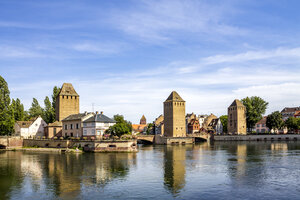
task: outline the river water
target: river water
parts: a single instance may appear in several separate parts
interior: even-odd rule
[[[250,142],[246,143],[232,142],[219,142],[214,144],[202,143],[193,145],[177,146],[139,146],[139,153],[95,153],[73,154],[43,153],[12,151],[0,151],[0,199],[128,199],[234,199],[300,199],[300,142],[273,143],[269,142]]]

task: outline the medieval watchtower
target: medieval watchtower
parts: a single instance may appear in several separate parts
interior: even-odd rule
[[[56,120],[59,121],[60,121],[72,114],[78,114],[79,112],[79,96],[73,87],[71,83],[64,83],[59,93],[56,98]]]
[[[229,107],[228,110],[228,133],[231,134],[245,134],[247,133],[246,122],[246,108],[242,103],[242,102],[236,99]]]
[[[176,91],[173,91],[164,103],[164,135],[167,137],[186,137],[186,130],[185,111],[185,102],[179,95]]]
[[[140,124],[144,125],[148,124],[146,122],[146,119],[144,115],[143,115],[140,120]]]

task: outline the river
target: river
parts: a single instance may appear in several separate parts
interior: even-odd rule
[[[129,199],[242,199],[300,199],[300,142],[289,142],[281,143],[263,142],[217,142],[213,144],[203,143],[193,145],[177,146],[151,146],[139,145],[139,153],[96,153],[70,154],[12,151],[0,151],[0,199]]]

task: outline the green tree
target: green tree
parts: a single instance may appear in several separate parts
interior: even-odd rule
[[[117,136],[119,137],[125,134],[131,134],[132,130],[132,126],[131,122],[124,120],[124,117],[121,115],[116,115],[115,114],[114,119],[116,122],[116,124],[110,127],[109,128],[106,132],[109,134],[111,134],[113,136]]]
[[[226,133],[228,132],[228,128],[227,130],[228,126],[227,128],[228,120],[228,115],[222,115],[221,117],[220,115],[220,119],[223,127],[223,132]]]
[[[47,95],[44,101],[45,109],[44,107],[43,115],[43,119],[44,119],[46,123],[53,123],[55,120],[55,112],[54,108],[53,108],[48,96]]]
[[[40,106],[37,99],[35,98],[33,98],[33,100],[30,110],[29,108],[29,112],[30,118],[41,116],[43,116],[44,115],[42,107]]]
[[[271,131],[273,129],[274,131],[279,129],[283,127],[284,126],[284,122],[282,118],[282,114],[278,111],[277,111],[267,116],[266,125]]]
[[[13,133],[14,123],[15,123],[14,118],[14,113],[12,105],[10,103],[10,93],[7,82],[5,80],[1,75],[0,77],[0,135],[7,135]]]
[[[21,102],[20,99],[17,98],[16,100],[12,99],[12,105],[14,112],[14,117],[15,121],[23,121],[24,119],[24,106]]]
[[[246,121],[248,130],[251,131],[257,122],[261,120],[266,111],[268,104],[268,102],[267,102],[261,98],[256,96],[251,96],[253,97],[247,97],[243,99],[242,100],[243,105],[246,107]]]
[[[55,112],[56,106],[56,98],[60,91],[60,88],[56,86],[55,85],[53,89],[52,100],[52,106]]]
[[[147,127],[146,133],[148,134],[146,135],[150,135],[153,134],[153,130],[154,124],[153,123],[149,123]]]
[[[285,122],[285,125],[288,129],[289,132],[294,132],[300,128],[300,119],[292,117],[288,118]]]

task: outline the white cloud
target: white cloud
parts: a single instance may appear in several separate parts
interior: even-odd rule
[[[185,62],[173,62],[166,66],[161,66],[151,70],[130,72],[126,73],[122,72],[112,74],[102,73],[96,78],[75,77],[63,81],[68,82],[72,82],[75,88],[80,95],[80,99],[81,111],[91,111],[94,102],[94,110],[104,111],[109,116],[116,114],[122,114],[128,119],[136,123],[143,113],[149,120],[153,120],[163,112],[163,102],[173,90],[177,91],[187,103],[186,112],[205,113],[213,113],[218,115],[225,114],[228,106],[235,99],[255,95],[260,96],[270,102],[268,112],[281,109],[286,106],[298,106],[300,97],[299,89],[300,83],[300,69],[296,67],[286,67],[283,61],[288,57],[289,62],[299,63],[297,56],[294,50],[285,49],[284,53],[279,53],[273,56],[265,56],[258,60],[254,57],[240,60],[234,59],[224,59],[228,63],[206,64],[205,66],[203,60],[207,60],[207,58],[200,59],[199,63],[188,64]],[[28,108],[33,97],[40,97],[41,102],[46,95],[51,95],[52,87],[58,84],[62,84],[62,80],[54,80],[50,83],[45,82],[17,85],[13,85],[12,96],[19,97],[26,103],[26,107]],[[258,53],[263,52],[268,55],[278,50],[265,50],[256,52]],[[280,65],[263,65],[275,59]],[[242,52],[235,55],[228,55],[229,58],[234,58],[238,55],[244,55]],[[257,67],[249,66],[249,62]]]
[[[0,46],[0,58],[30,58],[43,57],[43,55],[41,53],[30,48],[21,47],[7,46]]]
[[[215,3],[210,3],[206,1],[196,1],[190,0],[186,1],[174,0],[161,0],[159,1],[138,1],[136,5],[133,9],[125,10],[116,10],[113,14],[112,21],[115,26],[126,33],[134,36],[149,42],[167,40],[171,39],[175,34],[187,32],[199,34],[200,33],[205,33],[209,35],[213,34],[230,35],[236,35],[247,34],[246,30],[226,24],[222,21],[226,17],[226,13],[231,13],[231,16],[235,11],[229,5],[223,2]]]

